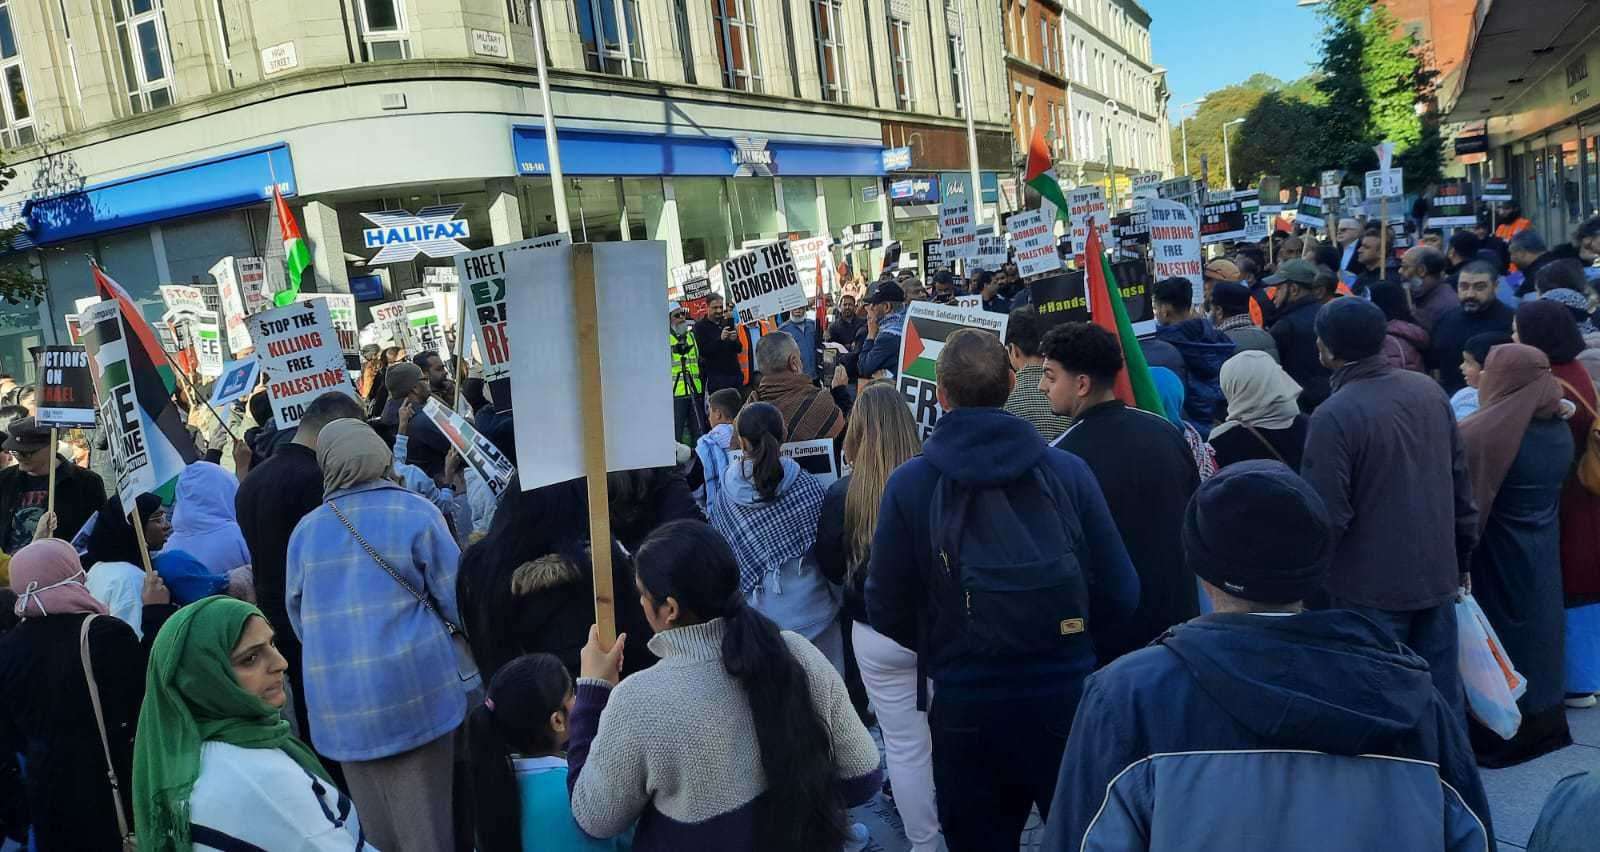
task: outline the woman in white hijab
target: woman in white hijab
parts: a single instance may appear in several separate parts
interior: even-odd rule
[[[1300,412],[1297,401],[1302,389],[1266,352],[1250,350],[1237,353],[1225,362],[1220,373],[1220,385],[1227,402],[1227,419],[1212,430],[1209,439],[1219,469],[1235,462],[1254,459],[1277,460],[1298,471],[1307,433],[1308,418]]]

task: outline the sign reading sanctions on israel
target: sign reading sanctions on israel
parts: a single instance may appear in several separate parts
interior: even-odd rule
[[[911,303],[907,311],[901,342],[897,387],[907,403],[923,440],[929,437],[943,412],[937,398],[936,362],[950,335],[964,328],[971,328],[993,333],[1003,342],[1008,319],[1006,314],[920,301]]]
[[[729,297],[736,305],[736,321],[743,324],[757,321],[806,305],[807,299],[804,287],[800,280],[789,241],[777,241],[728,258],[722,265],[724,285]]]
[[[319,396],[330,391],[341,391],[360,401],[346,369],[345,361],[326,301],[320,300],[295,303],[251,316],[248,321],[251,338],[265,373],[274,416],[279,429],[288,429],[298,425],[306,407]]]

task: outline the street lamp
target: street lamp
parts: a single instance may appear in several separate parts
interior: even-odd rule
[[[1205,102],[1206,98],[1203,96],[1195,101],[1183,104],[1179,106],[1180,118],[1180,126],[1182,138],[1184,170],[1186,176],[1191,174],[1189,159],[1189,150],[1187,142],[1186,123],[1187,117],[1184,112],[1190,107],[1195,107]]]
[[[1229,127],[1235,125],[1244,123],[1246,119],[1242,117],[1223,123],[1222,130],[1224,144],[1225,166],[1225,179],[1229,192],[1234,188],[1231,177],[1231,151],[1229,147],[1228,132]]]

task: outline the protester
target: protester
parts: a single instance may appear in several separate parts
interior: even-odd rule
[[[700,362],[696,337],[693,333],[689,312],[676,301],[669,304],[669,340],[673,381],[674,409],[674,437],[678,442],[693,444],[706,430],[701,414],[703,391],[700,376]]]
[[[303,647],[306,695],[316,751],[341,762],[365,829],[375,848],[452,848],[452,735],[465,716],[467,690],[477,688],[476,671],[452,649],[452,625],[459,625],[455,585],[459,551],[441,515],[428,502],[388,480],[391,457],[381,438],[366,423],[335,419],[319,432],[316,456],[324,477],[324,503],[299,522],[288,546],[287,612]]]
[[[1243,277],[1242,271],[1234,262],[1225,258],[1217,258],[1205,264],[1202,270],[1202,289],[1203,301],[1200,308],[1208,313],[1212,303],[1212,294],[1216,285],[1220,283],[1239,283]],[[1192,286],[1191,288],[1191,303],[1192,301]]]
[[[1476,335],[1486,333],[1510,333],[1513,311],[1494,296],[1501,276],[1491,263],[1475,260],[1462,266],[1457,276],[1457,287],[1460,304],[1440,317],[1434,326],[1427,365],[1434,371],[1447,394],[1453,394],[1466,385],[1460,366],[1466,341]]]
[[[1421,373],[1425,372],[1423,353],[1429,349],[1430,340],[1428,334],[1417,322],[1411,308],[1409,296],[1402,285],[1385,282],[1374,284],[1370,289],[1368,295],[1371,301],[1383,311],[1387,321],[1383,354],[1391,366]]]
[[[165,543],[165,550],[187,552],[214,574],[222,575],[252,564],[250,552],[236,518],[236,495],[240,486],[235,476],[214,463],[196,462],[186,466],[178,479],[175,505],[172,514],[172,531]]]
[[[738,330],[727,312],[723,298],[714,293],[707,298],[707,314],[694,324],[693,331],[696,339],[704,393],[708,395],[724,388],[742,388],[746,382],[739,361],[742,351]]]
[[[623,852],[630,848],[628,832],[614,840],[596,840],[585,835],[572,818],[568,790],[568,766],[564,750],[571,734],[570,716],[574,700],[573,678],[560,660],[549,654],[528,654],[511,661],[492,678],[485,701],[469,710],[467,725],[477,849],[483,852],[521,852],[525,849],[567,852]]]
[[[154,634],[142,622],[141,594],[147,578],[144,568],[146,557],[166,587],[170,588],[172,600],[180,605],[208,596],[227,592],[228,577],[213,573],[188,554],[177,551],[161,551],[172,528],[159,498],[152,494],[143,494],[136,501],[145,536],[143,547],[118,497],[112,497],[96,517],[86,542],[88,573],[87,588],[108,607],[109,614],[125,620],[141,639]]]
[[[843,403],[849,404],[848,392],[842,387],[835,390],[819,389],[805,372],[800,349],[792,336],[780,331],[762,337],[755,349],[756,368],[760,374],[760,382],[751,399],[769,403],[776,407],[786,427],[787,440],[802,441],[836,437],[844,431],[845,417],[840,405],[839,394],[844,396]]]
[[[897,283],[884,281],[876,283],[863,301],[867,312],[865,343],[859,348],[858,373],[863,383],[877,377],[881,371],[893,376],[898,375],[898,359],[905,318],[904,303],[908,300],[905,292]]]
[[[318,396],[306,407],[291,442],[249,472],[239,484],[234,503],[238,525],[252,559],[255,602],[274,631],[276,649],[286,658],[298,730],[304,740],[312,740],[309,716],[306,708],[302,646],[289,618],[286,603],[287,554],[292,534],[300,520],[323,503],[323,476],[315,455],[322,428],[338,419],[362,419],[361,406],[344,393],[335,391]]]
[[[608,504],[613,537],[628,552],[634,552],[654,529],[674,520],[686,519],[705,520],[685,479],[676,466],[611,471],[608,475]]]
[[[1559,517],[1560,554],[1566,610],[1566,696],[1569,706],[1588,707],[1596,705],[1595,693],[1600,692],[1600,497],[1585,488],[1574,470],[1563,487]],[[1567,422],[1574,438],[1575,458],[1581,459],[1587,449],[1596,418],[1596,387],[1576,358],[1585,346],[1570,313],[1556,303],[1540,300],[1524,303],[1517,309],[1513,334],[1515,341],[1540,349],[1549,359],[1552,374],[1577,411]]]
[[[1040,352],[1041,320],[1031,307],[1011,311],[1007,320],[1005,341],[1011,367],[1015,374],[1013,385],[1004,407],[1008,411],[1026,420],[1035,427],[1046,442],[1052,442],[1072,424],[1071,418],[1058,416],[1051,411],[1050,401],[1040,387],[1044,374],[1043,357]]]
[[[1008,314],[1014,309],[1011,299],[1001,294],[1001,288],[1002,274],[991,274],[986,271],[979,273],[976,289],[980,297],[980,305],[984,311],[994,313],[1003,313]]]
[[[1396,262],[1391,258],[1385,258],[1382,252],[1382,238],[1377,231],[1370,231],[1361,238],[1357,255],[1357,262],[1363,270],[1358,276],[1352,287],[1352,292],[1359,295],[1367,296],[1372,288],[1382,283],[1401,284]]]
[[[252,464],[260,464],[269,458],[283,446],[291,442],[294,436],[294,429],[280,429],[273,416],[272,402],[266,388],[263,386],[246,401],[252,421],[258,425],[246,430],[243,437],[250,450]],[[384,374],[387,382],[389,370]]]
[[[46,511],[49,471],[53,463],[56,471],[55,511],[58,523],[56,534],[67,541],[75,537],[87,521],[105,503],[106,495],[101,477],[50,452],[50,429],[39,427],[31,417],[18,420],[8,425],[3,446],[16,459],[17,465],[0,470],[0,524],[4,524],[0,550],[11,555],[31,542],[40,516]]]
[[[836,315],[829,324],[827,331],[827,342],[837,344],[849,352],[857,352],[859,340],[865,333],[866,319],[857,312],[856,298],[848,293],[839,297]]]
[[[362,850],[365,842],[357,813],[309,747],[295,737],[280,713],[287,701],[284,676],[288,664],[274,646],[272,628],[254,605],[224,597],[211,597],[187,606],[171,618],[152,646],[133,754],[133,815],[141,850],[242,849]]]
[[[1499,223],[1495,229],[1494,233],[1497,238],[1507,241],[1533,226],[1531,221],[1524,217],[1519,203],[1512,200],[1499,202],[1496,213],[1496,218]]]
[[[934,791],[931,736],[925,710],[919,707],[919,662],[917,652],[875,630],[870,624],[864,592],[870,565],[871,544],[877,528],[882,495],[891,473],[922,450],[916,426],[901,395],[890,384],[870,384],[856,403],[843,445],[843,456],[853,471],[827,488],[819,519],[815,554],[823,574],[843,587],[843,613],[849,620],[856,662],[883,735],[887,773],[894,790],[894,801],[914,852],[939,852],[940,828]]]
[[[1182,382],[1175,373],[1164,367],[1151,368],[1151,375],[1163,405],[1164,416],[1182,432],[1191,453],[1201,481],[1216,473],[1217,465],[1213,452],[1205,440],[1183,416],[1185,390]]]
[[[132,767],[135,727],[145,687],[146,653],[137,636],[124,621],[106,616],[108,609],[85,588],[85,574],[73,547],[61,540],[40,540],[14,552],[10,565],[11,587],[17,594],[14,612],[22,622],[0,637],[0,689],[0,752],[21,757],[23,794],[31,827],[30,850],[118,850],[122,836],[132,832]],[[172,611],[158,576],[145,580],[143,602],[152,627]],[[83,661],[87,655],[104,723],[97,722]]]
[[[529,653],[553,654],[573,673],[579,672],[579,654],[596,619],[593,603],[594,571],[586,495],[586,479],[579,478],[526,491],[510,489],[488,535],[462,555],[456,594],[476,663],[484,677],[491,678],[510,661]],[[651,633],[634,597],[626,592],[635,579],[627,553],[613,541],[611,568],[618,628],[643,643]],[[625,671],[630,674],[651,665],[655,659],[640,647],[627,656]]]
[[[1471,562],[1472,592],[1518,671],[1527,679],[1527,691],[1517,699],[1522,723],[1509,741],[1475,722],[1471,727],[1471,740],[1480,765],[1496,768],[1517,764],[1572,743],[1563,706],[1563,606],[1558,521],[1561,492],[1573,458],[1573,438],[1562,418],[1575,410],[1550,372],[1548,357],[1530,345],[1506,344],[1491,350],[1481,377],[1482,408],[1462,422],[1460,432],[1480,519],[1480,542]]]
[[[1115,381],[1125,364],[1116,339],[1102,328],[1084,323],[1066,323],[1047,332],[1042,347],[1046,360],[1046,388],[1055,411],[1075,417],[1075,424],[1053,445],[1083,459],[1094,473],[1140,582],[1139,606],[1132,615],[1112,623],[1103,621],[1091,634],[1102,665],[1143,646],[1171,626],[1199,614],[1194,575],[1184,566],[1180,537],[1182,511],[1200,481],[1194,451],[1166,417],[1130,407],[1115,396]]]
[[[1334,557],[1326,586],[1334,605],[1364,614],[1426,660],[1434,681],[1448,705],[1464,717],[1464,701],[1457,656],[1455,597],[1468,570],[1479,527],[1463,450],[1446,395],[1426,376],[1388,366],[1382,352],[1386,335],[1384,314],[1376,305],[1360,299],[1338,299],[1319,310],[1316,321],[1319,348],[1333,373],[1333,394],[1311,417],[1302,466],[1303,475],[1322,497],[1332,522]],[[1395,572],[1395,565],[1413,566],[1413,570]]]
[[[1319,359],[1314,324],[1318,309],[1331,298],[1332,277],[1307,261],[1291,260],[1279,265],[1278,273],[1265,280],[1279,288],[1283,301],[1277,320],[1269,330],[1276,344],[1283,369],[1303,389],[1299,402],[1302,412],[1311,413],[1329,395],[1330,371]]]
[[[1250,310],[1252,299],[1251,291],[1241,283],[1221,282],[1212,289],[1210,299],[1210,319],[1216,330],[1223,333],[1234,343],[1236,352],[1258,350],[1267,353],[1275,362],[1280,357],[1273,337],[1252,321]]]
[[[402,362],[390,366],[385,373],[385,383],[389,394],[389,398],[378,420],[383,425],[392,429],[397,426],[401,409],[408,401],[418,407],[425,405],[429,395],[429,387],[422,369],[409,362]]]
[[[1279,365],[1264,353],[1247,351],[1236,355],[1223,365],[1221,386],[1228,403],[1227,419],[1211,431],[1209,441],[1218,468],[1253,459],[1272,459],[1283,463],[1296,471],[1300,468],[1309,420],[1300,410],[1297,400],[1302,389]]]
[[[1483,366],[1492,348],[1513,342],[1509,334],[1490,332],[1473,336],[1467,340],[1462,353],[1461,369],[1466,385],[1451,396],[1451,407],[1458,424],[1479,409],[1479,383]]]
[[[609,650],[603,650],[594,632],[583,652],[583,669],[572,711],[568,756],[572,814],[582,831],[592,837],[614,837],[635,825],[635,849],[762,850],[793,852],[840,848],[851,833],[845,808],[867,801],[882,785],[877,747],[853,711],[843,681],[805,637],[783,631],[745,602],[740,565],[726,541],[703,523],[679,520],[656,531],[640,549],[637,591],[655,635],[647,645],[663,662],[619,683],[621,658],[629,642],[621,635]]]
[[[809,380],[815,380],[819,377],[818,364],[818,352],[821,343],[816,321],[810,317],[812,306],[808,304],[792,309],[786,321],[779,326],[778,330],[790,336],[797,346],[801,365],[799,372]],[[757,357],[759,362],[760,353],[758,344]]]
[[[1359,613],[1342,610],[1306,612],[1303,601],[1318,594],[1338,535],[1317,492],[1278,461],[1249,461],[1228,467],[1199,488],[1184,514],[1184,549],[1216,611],[1182,625],[1090,677],[1076,719],[1041,848],[1050,852],[1086,849],[1426,849],[1479,852],[1494,846],[1487,801],[1457,713],[1435,690],[1426,662]]]
[[[954,304],[956,295],[956,284],[954,274],[949,270],[940,270],[931,277],[933,285],[933,301],[940,304]],[[980,277],[985,283],[993,276],[987,271],[980,271],[975,277],[975,281]]]
[[[1329,267],[1344,283],[1348,284],[1354,281],[1357,268],[1360,243],[1364,232],[1360,221],[1352,216],[1339,219],[1335,233],[1335,249],[1340,253],[1336,266]]]
[[[824,491],[813,475],[779,453],[786,436],[781,412],[769,403],[752,403],[741,411],[735,423],[738,445],[744,456],[724,473],[716,500],[706,507],[712,527],[727,540],[738,562],[739,588],[747,604],[785,630],[793,631],[812,641],[841,674],[844,669],[842,639],[837,618],[839,604],[812,553]]]
[[[1416,323],[1431,335],[1439,318],[1460,304],[1455,288],[1445,280],[1446,261],[1444,255],[1435,249],[1425,246],[1418,246],[1406,251],[1400,261],[1399,273],[1409,289]]]
[[[728,467],[736,439],[733,424],[744,401],[736,389],[726,388],[709,395],[707,403],[709,431],[696,442],[696,453],[700,461],[704,486],[703,507],[715,500],[724,474]]]
[[[1508,239],[1508,250],[1511,261],[1523,277],[1514,294],[1520,299],[1534,293],[1538,274],[1544,266],[1561,259],[1557,257],[1551,257],[1544,240],[1538,232],[1528,227]]]
[[[968,328],[949,335],[936,364],[938,395],[944,410],[920,457],[906,461],[888,480],[880,507],[864,590],[871,627],[917,654],[919,667],[934,683],[928,719],[933,745],[933,772],[940,820],[950,852],[1015,846],[1033,807],[1047,820],[1065,736],[1084,678],[1093,669],[1100,629],[1121,624],[1138,603],[1137,581],[1105,500],[1083,460],[1047,447],[1031,425],[1001,410],[1012,380],[1005,352],[993,335]],[[1059,328],[1046,334],[1046,359]],[[1176,431],[1157,418],[1180,446]]]
[[[1577,325],[1580,332],[1585,338],[1596,333],[1596,328],[1593,323],[1589,299],[1577,290],[1561,287],[1557,287],[1540,292],[1538,299],[1555,302],[1567,308]],[[1573,263],[1568,261],[1560,261],[1550,267],[1564,266]],[[1545,275],[1546,280],[1553,276]],[[1554,270],[1547,268],[1547,272]]]
[[[1220,416],[1224,405],[1218,381],[1222,363],[1235,352],[1236,346],[1228,336],[1212,327],[1208,319],[1193,316],[1192,284],[1185,278],[1168,278],[1154,284],[1151,291],[1156,325],[1155,335],[1157,339],[1173,345],[1181,354],[1187,369],[1182,377],[1186,392],[1185,417],[1205,433]]]
[[[1565,258],[1552,261],[1543,265],[1539,271],[1534,287],[1540,298],[1551,292],[1565,290],[1577,295],[1581,301],[1570,305],[1587,316],[1589,312],[1587,298],[1582,295],[1589,290],[1584,266],[1578,260]]]
[[[1527,852],[1573,852],[1587,848],[1600,830],[1600,773],[1586,770],[1569,775],[1557,781],[1546,800],[1528,841]]]
[[[1482,239],[1471,231],[1459,230],[1449,238],[1446,251],[1447,267],[1446,273],[1449,279],[1455,281],[1462,267],[1471,262],[1479,259],[1478,254],[1483,247]]]

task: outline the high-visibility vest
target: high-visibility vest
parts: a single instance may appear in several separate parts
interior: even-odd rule
[[[697,339],[692,329],[681,338],[669,331],[669,351],[673,382],[673,394],[675,398],[695,395],[700,393],[703,387],[700,377],[700,369]],[[680,355],[671,348],[684,343],[688,345],[687,353]]]
[[[754,348],[761,338],[775,331],[776,327],[772,321],[764,319],[756,323],[737,325],[737,331],[741,350],[738,356],[744,382],[747,386],[752,381],[752,361]]]

